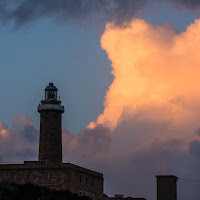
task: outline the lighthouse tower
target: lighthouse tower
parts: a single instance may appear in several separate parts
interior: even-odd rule
[[[49,83],[49,84],[45,89],[45,100],[41,100],[41,105],[40,103],[38,107],[38,111],[40,114],[40,131],[39,152],[39,160],[43,160],[54,163],[62,163],[62,113],[64,113],[64,106],[61,105],[61,101],[57,99],[57,93],[58,89],[55,87],[53,83]]]

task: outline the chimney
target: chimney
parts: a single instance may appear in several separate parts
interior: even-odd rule
[[[155,177],[157,177],[157,200],[177,200],[177,182],[178,178],[176,176],[170,175],[166,176],[160,175]]]

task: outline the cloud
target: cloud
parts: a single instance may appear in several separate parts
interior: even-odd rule
[[[12,124],[15,131],[15,134],[21,137],[31,143],[35,143],[39,141],[38,138],[38,129],[37,131],[34,127],[34,124],[32,120],[32,119],[23,114],[19,114],[15,116],[14,116],[12,120]]]
[[[137,19],[131,22],[128,28],[115,27],[112,23],[107,24],[106,29],[101,39],[102,48],[107,52],[108,56],[112,63],[112,73],[114,76],[114,81],[110,86],[105,98],[105,106],[104,113],[98,117],[96,124],[107,124],[110,126],[115,127],[124,109],[127,108],[132,112],[141,107],[141,113],[144,104],[149,110],[155,103],[161,107],[164,105],[167,116],[163,115],[162,111],[159,115],[160,118],[170,118],[184,120],[185,116],[190,118],[198,112],[192,112],[199,110],[200,88],[198,87],[199,77],[199,56],[194,45],[198,46],[200,38],[199,33],[200,21],[198,20],[187,28],[186,32],[180,33],[169,24],[164,24],[160,26],[148,23],[143,20]],[[150,115],[149,118],[156,118],[156,115]]]
[[[61,21],[64,21],[74,19],[82,20],[86,19],[90,21],[94,20],[96,18],[101,19],[112,20],[116,20],[120,21],[126,19],[130,19],[144,4],[147,0],[133,0],[135,1],[129,0],[109,0],[111,1],[103,0],[92,1],[88,0],[75,0],[77,1],[71,0],[42,0],[44,1],[36,0],[25,0],[27,1],[21,0],[17,1],[13,0],[12,1],[8,0],[4,0],[0,3],[1,17],[3,21],[9,20],[13,21],[18,26],[26,24],[38,19],[42,17],[55,17]]]
[[[3,122],[0,122],[0,161],[3,162],[22,162],[25,160],[37,160],[38,149],[39,133],[34,127],[33,122],[31,119],[26,116],[22,114],[20,114],[13,117],[13,129],[9,129]]]
[[[16,129],[20,130],[22,129],[26,126],[28,126],[26,125],[32,126],[34,125],[32,119],[31,119],[24,114],[17,114],[19,115],[15,115],[12,120],[12,124],[15,130]]]
[[[73,162],[83,161],[82,164],[86,164],[88,162],[84,162],[84,160],[86,161],[91,160],[95,161],[94,160],[98,161],[99,158],[103,158],[105,154],[106,154],[110,151],[110,147],[112,140],[111,130],[108,128],[101,125],[97,126],[93,129],[84,128],[79,134],[75,135],[71,135],[69,131],[67,129],[63,129],[63,142],[64,160],[67,161]]]
[[[111,21],[115,21],[115,24],[122,25],[124,21],[128,22],[134,18],[144,7],[149,5],[153,2],[161,3],[157,0],[108,0],[94,0],[96,1],[84,0],[45,0],[42,1],[38,0],[1,0],[0,5],[0,18],[3,23],[12,22],[17,27],[28,24],[41,18],[56,18],[60,22],[65,22],[69,20],[75,20],[91,22],[98,22],[102,21],[106,22]],[[166,0],[162,2],[170,3],[179,9],[185,8],[184,9],[192,11],[200,9],[200,4],[198,0],[174,0],[166,1]]]
[[[183,177],[187,178],[200,179],[199,169],[199,142],[200,94],[199,82],[200,68],[200,62],[198,50],[200,47],[200,20],[197,20],[187,28],[185,32],[180,32],[175,29],[169,24],[158,25],[149,23],[140,19],[134,19],[127,27],[117,27],[112,23],[108,23],[101,39],[101,46],[106,52],[112,63],[112,72],[114,79],[106,94],[104,103],[105,108],[102,114],[98,117],[96,122],[91,122],[88,127],[92,129],[99,125],[111,128],[112,141],[109,153],[106,154],[102,162],[108,163],[107,166],[101,165],[104,171],[107,191],[114,193],[123,193],[129,195],[143,196],[148,199],[155,199],[156,194],[154,193],[156,186],[155,175],[160,174],[172,174],[177,175],[180,179],[178,182],[180,200],[190,198],[185,192],[187,187],[187,192],[195,199],[199,198],[198,190],[196,190],[194,184],[183,183]]]
[[[197,0],[169,0],[171,1],[167,1],[165,2],[170,2],[174,5],[178,6],[178,8],[183,8],[193,11],[191,10],[195,11],[193,10],[199,10],[200,6],[200,2]]]
[[[160,1],[156,0],[108,0],[94,0],[96,1],[84,0],[45,0],[42,1],[38,0],[1,0],[0,5],[0,20],[5,24],[11,22],[17,28],[35,21],[41,18],[54,18],[59,22],[65,22],[69,20],[76,20],[89,23],[106,22],[115,21],[115,25],[121,25],[133,19],[144,7],[152,4],[152,2],[161,3]],[[185,9],[190,11],[194,11],[199,10],[200,4],[198,0],[165,0],[164,2],[170,4],[178,9]]]

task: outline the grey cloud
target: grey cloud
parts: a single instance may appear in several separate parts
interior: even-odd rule
[[[78,161],[83,163],[81,164],[86,164],[87,160],[95,160],[102,156],[103,156],[109,152],[112,141],[112,139],[111,130],[108,128],[100,125],[93,129],[84,128],[79,134],[75,135],[71,135],[67,129],[63,129],[63,144],[64,158],[65,160],[77,162]]]
[[[0,131],[4,129],[8,129],[8,128],[4,122],[0,121]]]
[[[87,129],[87,128],[81,131],[78,138],[79,145],[87,147],[88,149],[88,147],[92,148],[87,150],[91,151],[92,149],[92,153],[98,153],[103,151],[104,152],[108,152],[109,148],[109,146],[112,140],[111,137],[110,133],[110,129],[100,125],[96,127],[94,128],[96,129]]]
[[[199,137],[200,135],[200,129],[198,129],[197,131],[196,129],[196,133]]]
[[[198,0],[170,0],[167,2],[171,2],[173,4],[177,5],[177,6],[192,10],[196,10],[200,8],[200,1]]]
[[[200,156],[200,142],[198,141],[194,141],[190,144],[190,148],[189,151],[192,156],[196,158],[199,158]]]
[[[26,125],[19,133],[20,136],[25,139],[29,142],[32,143],[38,143],[39,139],[39,134],[38,129],[37,131],[34,127],[30,125]]]
[[[1,0],[0,5],[0,18],[3,23],[14,22],[15,26],[19,27],[23,25],[28,24],[43,17],[50,18],[55,18],[61,22],[69,20],[77,20],[82,21],[86,20],[92,22],[98,22],[102,20],[107,22],[108,21],[116,21],[117,24],[122,24],[122,22],[132,19],[144,6],[150,4],[154,1],[161,2],[157,0],[93,0],[42,0]],[[164,0],[164,2],[169,3],[178,8],[185,8],[191,10],[200,9],[200,1],[196,0]]]
[[[101,19],[112,20],[116,20],[121,21],[119,20],[129,19],[134,16],[137,11],[144,5],[147,0],[133,0],[135,1],[129,0],[94,0],[96,1],[88,0],[41,0],[22,0],[16,1],[5,0],[0,4],[1,16],[2,20],[10,20],[15,22],[16,26],[24,25],[25,24],[38,19],[42,17],[55,17],[63,21],[64,20],[75,19],[82,20],[87,19],[91,21],[96,18]]]
[[[39,139],[39,131],[35,129],[32,119],[23,114],[17,114],[19,115],[15,115],[12,120],[12,125],[14,130],[14,134],[18,137],[20,138],[20,137],[24,140],[33,144],[37,144]]]
[[[0,131],[3,130],[3,131],[0,135],[0,161],[3,162],[22,162],[25,160],[35,160],[37,159],[38,149],[38,141],[39,131],[35,129],[33,125],[30,125],[29,119],[28,121],[26,117],[23,118],[19,117],[24,115],[19,115],[18,117],[14,117],[13,119],[16,123],[19,126],[14,126],[14,128],[13,129],[9,129],[3,122],[0,122]]]
[[[20,152],[16,152],[16,156],[17,156],[19,160],[30,160],[30,158],[36,158],[38,154],[36,153],[38,152],[34,151],[30,148],[25,148],[24,150]]]

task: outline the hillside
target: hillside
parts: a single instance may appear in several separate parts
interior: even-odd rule
[[[67,190],[63,191],[57,191],[53,190],[43,187],[29,183],[22,185],[17,184],[13,183],[4,182],[0,183],[0,200],[90,200],[90,198],[85,196],[79,197],[78,195],[74,194]]]

